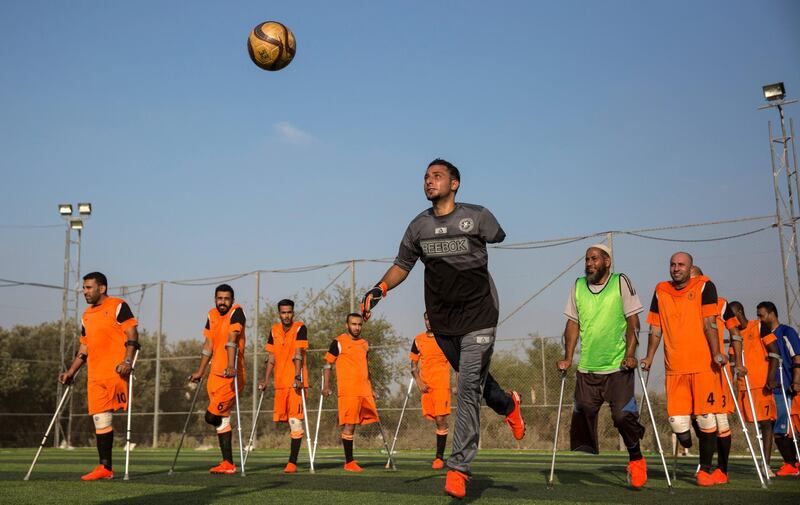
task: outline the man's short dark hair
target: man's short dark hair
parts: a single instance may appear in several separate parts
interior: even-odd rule
[[[730,306],[732,310],[738,310],[744,312],[744,308],[742,304],[742,303],[737,300],[736,300],[729,302],[728,306]]]
[[[457,180],[460,184],[460,173],[458,168],[454,165],[448,161],[440,158],[438,158],[429,163],[428,168],[434,165],[440,165],[446,167],[446,168],[451,179]]]
[[[281,299],[277,304],[277,308],[280,310],[281,307],[290,307],[294,309],[295,304],[293,300],[289,299]]]
[[[364,319],[363,318],[362,314],[355,312],[351,313],[349,313],[346,317],[346,323],[349,323],[349,321],[351,317],[355,317],[360,319]]]
[[[107,277],[103,273],[99,272],[93,272],[86,274],[83,278],[84,281],[89,280],[93,280],[100,286],[108,286]]]
[[[757,309],[763,309],[767,311],[769,313],[773,313],[777,318],[778,316],[778,312],[776,307],[774,303],[769,301],[762,301],[757,305]]]
[[[231,298],[235,298],[234,290],[230,285],[226,284],[222,284],[218,286],[217,286],[215,290],[215,297],[220,292],[227,292],[231,293]]]

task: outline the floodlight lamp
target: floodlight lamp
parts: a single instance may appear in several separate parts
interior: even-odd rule
[[[59,210],[59,214],[62,216],[71,216],[73,212],[73,208],[71,204],[59,204],[58,208]]]
[[[82,230],[83,228],[83,220],[79,218],[72,218],[74,219],[70,219],[70,229],[75,230]]]
[[[92,211],[92,204],[87,202],[83,202],[85,203],[78,203],[78,213],[82,216],[87,216],[91,215]]]
[[[771,101],[782,100],[786,95],[784,84],[782,81],[777,83],[769,84],[762,87],[763,95],[766,100]]]

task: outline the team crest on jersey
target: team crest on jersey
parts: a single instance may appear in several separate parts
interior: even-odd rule
[[[687,299],[690,300],[694,300],[695,296],[695,293],[692,291],[690,291],[687,295]]]
[[[474,222],[473,219],[469,218],[465,218],[459,221],[459,229],[463,232],[468,232],[472,230],[474,226]]]

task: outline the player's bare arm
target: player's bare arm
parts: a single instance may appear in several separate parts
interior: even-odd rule
[[[646,357],[640,360],[640,365],[643,371],[649,371],[651,367],[654,357],[662,338],[662,329],[658,326],[651,326],[648,341],[648,348]]]
[[[332,395],[332,389],[330,383],[331,369],[331,365],[327,364],[323,370],[323,376],[324,388],[322,393],[325,397]]]
[[[224,377],[233,377],[237,374],[234,366],[236,353],[238,349],[238,340],[241,333],[238,329],[230,332],[227,343],[226,343],[225,347],[227,355],[227,366],[224,372]]]
[[[269,383],[270,377],[274,369],[275,359],[274,353],[268,352],[265,361],[265,371],[264,380],[258,384],[258,389],[262,391],[266,389],[266,388]]]
[[[88,346],[81,344],[71,365],[68,370],[58,375],[58,382],[67,385],[71,384],[74,376],[87,360],[88,356]]]
[[[205,338],[201,351],[201,359],[197,370],[190,375],[189,380],[190,382],[199,383],[204,375],[205,375],[206,369],[211,359],[213,347],[210,339]]]
[[[123,330],[127,338],[126,345],[126,354],[124,360],[116,366],[115,370],[122,378],[126,378],[131,374],[134,356],[138,348],[140,347],[138,341],[138,330],[136,326]]]
[[[733,365],[734,373],[740,377],[743,377],[747,375],[747,370],[743,363],[743,359],[742,355],[743,349],[742,336],[737,326],[729,330],[731,345],[733,352],[734,360]]]
[[[421,393],[427,393],[429,389],[422,379],[419,370],[419,361],[415,361],[411,360],[411,371],[415,381],[416,381],[418,388]]]
[[[640,323],[639,314],[638,313],[626,316],[626,354],[620,365],[624,369],[633,369],[637,366],[636,352],[638,344],[638,336],[640,329]]]
[[[765,386],[770,392],[780,386],[777,378],[777,371],[779,367],[779,359],[777,358],[780,352],[777,344],[774,340],[765,346],[768,354],[768,371]]]
[[[303,386],[302,375],[302,368],[304,361],[304,350],[300,349],[296,349],[293,358],[293,362],[295,370],[295,377],[293,386],[298,393]]]
[[[703,317],[703,326],[704,334],[708,343],[713,360],[716,366],[720,367],[728,363],[728,359],[724,354],[720,352],[719,345],[719,337],[715,326],[716,320],[716,316],[711,316]]]
[[[567,319],[567,321],[564,332],[565,348],[565,352],[564,359],[557,361],[557,368],[563,371],[567,370],[572,364],[574,354],[577,344],[580,332],[580,324],[572,319]]]
[[[791,387],[795,392],[800,392],[800,354],[793,356],[792,360],[793,380]]]

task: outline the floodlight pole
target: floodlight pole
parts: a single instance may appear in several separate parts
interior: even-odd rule
[[[351,259],[351,267],[350,265],[351,273],[350,298],[350,312],[353,313],[356,311],[356,296],[355,292],[356,276],[356,261]]]
[[[76,262],[75,279],[76,279],[74,304],[76,331],[80,331],[81,325],[81,317],[79,311],[79,302],[82,289],[81,274],[81,247],[82,229],[77,229],[76,254]],[[73,404],[74,395],[70,395],[69,402],[67,422],[66,439],[67,446],[71,448],[71,439]],[[72,344],[71,349],[74,350],[75,344],[75,339],[72,339]]]
[[[800,257],[798,243],[797,225],[798,213],[796,195],[800,195],[800,181],[798,181],[798,171],[793,121],[789,119],[791,136],[787,134],[784,106],[799,101],[780,99],[764,105],[758,109],[774,108],[778,110],[781,132],[778,138],[773,134],[772,121],[768,122],[769,141],[776,209],[776,225],[778,232],[784,282],[784,290],[788,323],[793,326],[797,320],[795,315],[800,306]],[[781,172],[785,172],[786,184],[783,188],[780,180]],[[790,142],[792,146],[793,156],[790,164],[789,153]],[[778,148],[781,152],[777,153]]]
[[[253,431],[251,435],[251,443],[255,438],[257,429],[256,424],[258,413],[258,407],[256,389],[258,382],[258,350],[260,343],[259,335],[260,333],[260,299],[261,271],[255,271],[255,314],[253,332],[253,386],[254,384],[252,399],[252,419]],[[252,450],[252,448],[247,451]]]
[[[68,304],[70,249],[71,227],[68,219],[66,226],[64,260],[64,272],[62,302],[62,312],[59,341],[59,374],[66,372],[65,357],[65,351],[66,331]],[[54,447],[59,447],[61,431],[60,422],[57,422],[53,440]],[[62,398],[63,386],[59,381],[57,384],[56,399],[57,402]]]

